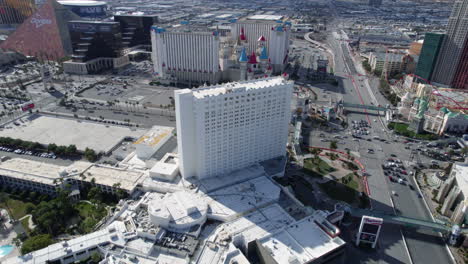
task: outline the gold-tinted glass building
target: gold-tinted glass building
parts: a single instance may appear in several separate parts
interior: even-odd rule
[[[12,25],[19,24],[23,23],[25,19],[32,15],[35,10],[35,0],[0,0],[0,24],[7,25]]]

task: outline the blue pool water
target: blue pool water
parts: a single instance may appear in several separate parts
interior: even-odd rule
[[[11,253],[12,250],[14,249],[12,245],[3,245],[5,246],[0,246],[0,257],[3,257]]]

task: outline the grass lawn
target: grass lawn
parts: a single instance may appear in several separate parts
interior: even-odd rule
[[[330,181],[325,183],[319,184],[323,191],[332,199],[344,201],[350,204],[356,201],[359,191],[359,184],[354,178],[355,176],[351,173],[341,179],[340,182],[334,181]]]
[[[105,216],[107,212],[106,212],[105,208],[102,208],[102,210],[99,210],[97,206],[95,205],[84,202],[81,202],[77,204],[76,203],[75,207],[79,212],[80,217],[85,218],[89,217],[94,218],[98,218],[99,220]]]
[[[29,227],[29,221],[30,217],[28,217],[24,218],[22,221],[21,219],[21,223],[23,227],[28,235],[30,234],[32,230]]]
[[[353,173],[350,173],[341,179],[341,182],[344,184],[348,187],[357,191],[359,191],[359,183],[355,180],[354,176],[355,177]]]
[[[388,126],[390,129],[394,129],[395,132],[404,136],[405,136],[418,139],[429,140],[434,140],[438,138],[438,136],[434,134],[428,133],[416,134],[415,132],[408,129],[409,125],[408,124],[391,122]]]
[[[304,172],[314,177],[321,177],[336,170],[335,168],[331,167],[328,163],[323,160],[319,158],[314,163],[314,158],[309,158],[304,160]]]
[[[8,206],[10,209],[12,214],[15,219],[18,219],[26,215],[26,208],[28,204],[34,205],[31,203],[25,202],[11,198],[9,198],[7,204],[8,202]],[[0,203],[0,208],[8,209],[6,208],[8,207],[4,204],[6,203]]]
[[[81,203],[76,204],[74,208],[78,210],[79,215],[82,220],[80,226],[82,230],[82,232],[87,233],[91,232],[93,227],[105,216],[107,212],[104,207],[100,208],[95,205],[84,202],[79,202]]]

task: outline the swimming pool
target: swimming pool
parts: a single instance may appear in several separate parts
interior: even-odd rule
[[[0,246],[0,257],[3,257],[9,254],[13,251],[14,247],[11,245],[3,245],[5,246]]]

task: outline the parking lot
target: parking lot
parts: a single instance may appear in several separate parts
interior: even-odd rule
[[[57,145],[67,146],[72,144],[76,146],[78,150],[84,151],[88,147],[98,152],[108,152],[116,145],[126,137],[137,138],[144,134],[145,130],[141,129],[137,129],[88,121],[78,120],[71,118],[65,118],[34,114],[16,121],[17,124],[11,123],[0,130],[0,136],[5,137],[17,138],[22,140],[36,142],[45,145],[53,143]]]
[[[23,153],[15,153],[15,149],[4,147],[0,147],[0,157],[18,158],[22,158],[36,161],[41,162],[45,162],[57,165],[66,166],[70,165],[74,162],[76,161],[76,157],[72,158],[68,157],[58,157],[54,158],[52,157],[56,154],[45,152],[32,152],[31,150],[31,154],[26,154],[26,152],[28,152],[23,150]],[[48,154],[49,156],[48,157],[42,156],[44,154]],[[6,149],[11,149],[11,151],[7,151]]]
[[[171,104],[171,99],[174,95],[174,88],[153,86],[141,84],[137,85],[133,85],[133,80],[114,77],[106,84],[99,84],[92,88],[85,91],[80,94],[81,98],[97,99],[105,102],[109,101],[113,102],[117,100],[120,102],[125,102],[140,103],[140,105],[147,105],[153,107],[157,107],[166,106]]]

